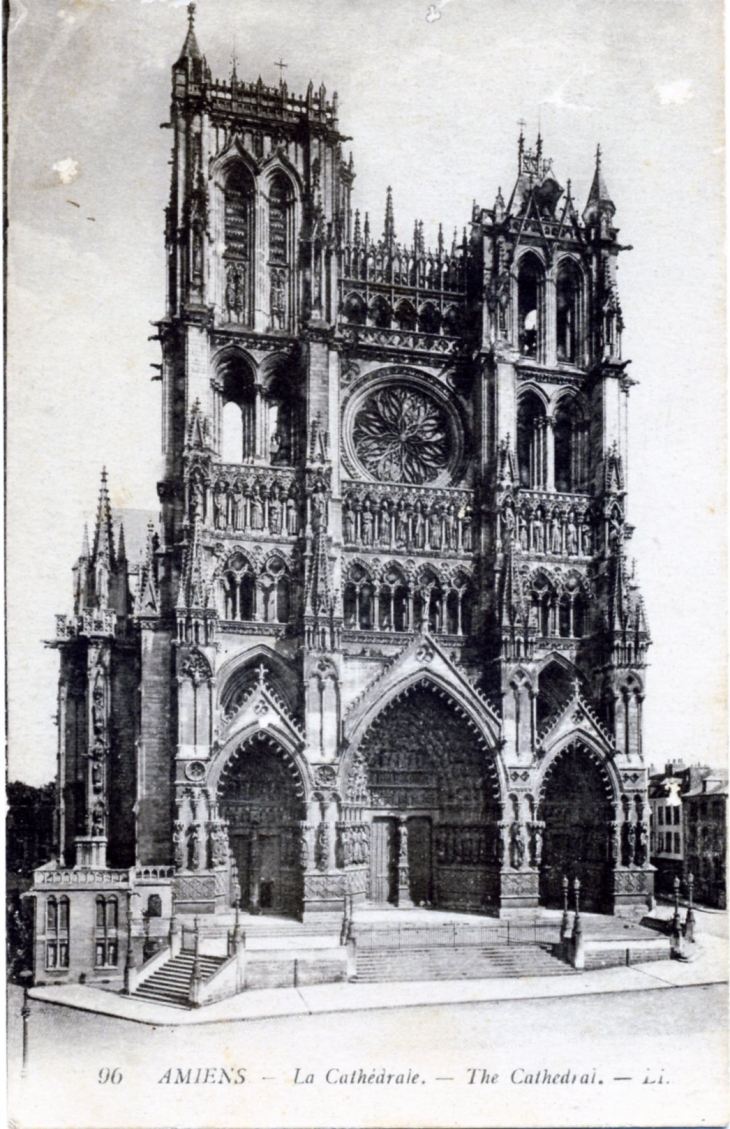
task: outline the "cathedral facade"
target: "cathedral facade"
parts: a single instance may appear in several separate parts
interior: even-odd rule
[[[645,903],[653,888],[641,715],[649,634],[641,597],[627,561],[626,417],[630,384],[621,352],[622,318],[616,283],[618,231],[598,152],[590,194],[582,213],[542,152],[519,139],[515,188],[488,208],[475,204],[466,228],[428,250],[418,221],[409,240],[398,239],[390,188],[382,227],[352,209],[354,164],[343,152],[336,95],[242,82],[214,80],[196,39],[191,10],[187,39],[172,72],[170,197],[166,215],[167,308],[159,323],[164,464],[158,525],[150,525],[143,563],[130,564],[103,477],[95,529],[74,569],[74,610],[56,622],[60,661],[57,856],[34,874],[36,978],[116,979],[151,919],[192,913],[209,922],[238,902],[244,910],[303,918],[367,902],[501,914],[563,904],[563,878],[581,880],[583,908],[608,912]]]

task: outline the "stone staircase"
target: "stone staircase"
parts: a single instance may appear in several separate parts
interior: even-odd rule
[[[193,969],[194,957],[192,952],[184,952],[169,960],[146,979],[131,994],[132,998],[156,1002],[179,1008],[189,1008],[189,991]],[[224,962],[225,957],[199,956],[202,981],[208,980]]]
[[[472,946],[410,948],[398,949],[358,949],[356,963],[356,982],[480,979],[485,978],[557,975],[575,975],[574,970],[551,953],[548,949],[536,944],[507,945],[503,944],[485,944]]]

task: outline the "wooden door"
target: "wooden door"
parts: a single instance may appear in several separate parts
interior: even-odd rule
[[[412,817],[407,821],[408,844],[409,885],[411,900],[417,905],[432,901],[432,889],[431,846],[432,825],[430,817]]]
[[[280,840],[278,835],[262,835],[260,845],[260,874],[259,878],[260,906],[263,912],[280,912],[282,908],[282,889],[280,859]]]
[[[387,903],[395,900],[396,876],[395,872],[397,863],[396,852],[396,821],[391,818],[375,818],[372,825],[370,869],[370,901],[376,903]]]
[[[232,839],[232,850],[238,869],[238,880],[240,891],[240,902],[242,907],[249,907],[251,900],[251,843],[248,835],[234,835]]]

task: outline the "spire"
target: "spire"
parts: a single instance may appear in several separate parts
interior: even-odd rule
[[[126,549],[124,527],[123,523],[120,523],[118,536],[117,559],[117,563],[126,563]]]
[[[607,217],[609,224],[613,217],[616,210],[607,188],[602,169],[602,156],[600,144],[596,151],[596,160],[594,176],[585,210],[582,217],[586,223],[598,221],[603,216]]]
[[[180,589],[178,599],[178,608],[202,609],[207,606],[207,587],[204,581],[201,533],[201,516],[196,505],[193,521],[193,529],[192,540],[185,554]]]
[[[369,244],[370,238],[370,225],[369,214],[370,213],[366,212],[364,218],[364,223],[363,232],[364,242],[366,246]]]
[[[355,215],[353,241],[355,245],[360,245],[362,237],[360,215],[359,210],[355,210]]]
[[[305,614],[318,616],[330,614],[334,609],[334,594],[326,545],[326,537],[323,529],[315,532],[310,566],[305,589]]]
[[[393,207],[392,188],[388,185],[386,196],[386,204],[384,230],[384,241],[391,246],[395,241],[394,218]]]
[[[154,525],[151,520],[148,525],[145,561],[141,571],[136,610],[137,614],[147,615],[159,613],[159,595],[155,573],[155,554],[157,546],[157,541],[154,529]]]
[[[88,524],[84,522],[82,541],[82,547],[80,559],[84,560],[88,560],[91,554],[90,552],[89,539]]]
[[[200,60],[201,56],[194,30],[195,8],[195,4],[191,2],[188,6],[188,29],[185,41],[178,61],[178,65],[188,59]]]
[[[443,254],[444,246],[443,227],[442,223],[439,223],[437,242],[437,249],[438,255],[440,258]]]
[[[96,561],[103,556],[109,566],[114,564],[114,544],[111,507],[107,484],[107,475],[106,468],[102,468],[101,481],[95,526],[93,555]]]

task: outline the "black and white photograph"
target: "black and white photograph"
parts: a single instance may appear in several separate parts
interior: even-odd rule
[[[19,1129],[332,1129],[336,1127],[696,1127],[728,1124],[725,155],[723,4],[695,0],[9,0],[6,13],[6,493],[8,1118]]]

